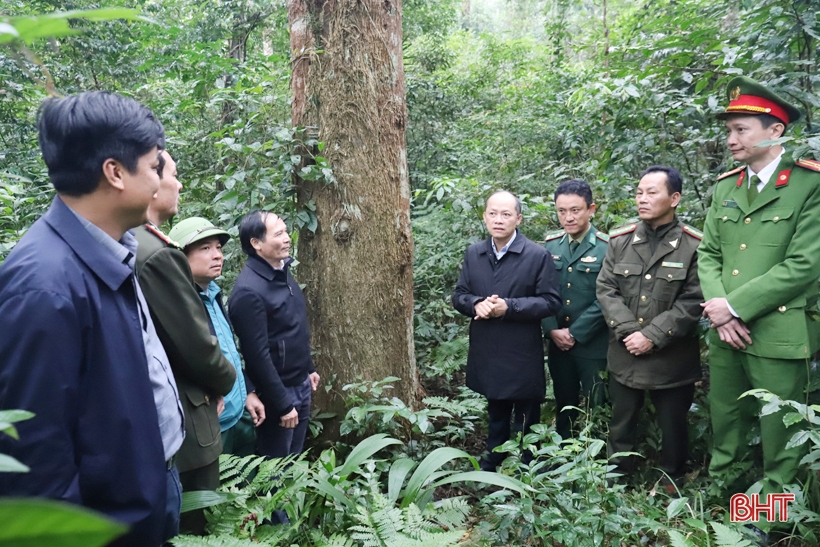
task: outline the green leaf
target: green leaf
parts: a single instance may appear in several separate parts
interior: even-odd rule
[[[670,538],[672,547],[693,547],[693,543],[692,543],[684,536],[679,532],[671,529],[667,529],[666,531]]]
[[[53,547],[94,547],[106,545],[113,539],[122,535],[127,531],[127,527],[88,509],[56,500],[7,498],[0,500],[0,512],[3,516],[3,523],[0,527],[0,545],[28,547],[44,546]]]
[[[683,519],[683,522],[690,526],[699,530],[706,533],[708,530],[706,523],[700,520],[691,518]]]
[[[404,481],[411,469],[417,465],[415,461],[409,458],[402,458],[393,462],[390,468],[388,476],[388,499],[394,503],[398,500]]]
[[[744,539],[741,534],[718,522],[709,522],[715,532],[715,537],[719,546],[724,547],[744,547],[749,545],[749,542]]]
[[[444,465],[455,459],[462,458],[470,459],[475,464],[475,459],[470,455],[462,450],[450,447],[439,447],[422,460],[418,467],[409,480],[402,502],[401,507],[406,507],[411,503],[415,502],[416,497],[424,484],[429,481],[432,475]]]
[[[385,447],[398,444],[402,444],[401,441],[391,438],[387,438],[387,434],[376,434],[360,442],[351,452],[343,465],[338,472],[339,477],[344,478],[349,475],[366,460]]]
[[[25,473],[30,471],[29,467],[23,464],[14,458],[5,454],[0,454],[0,472],[14,472]]]
[[[452,474],[434,483],[433,486],[436,487],[448,484],[463,482],[474,482],[492,485],[517,492],[524,495],[534,490],[518,480],[508,476],[486,471],[467,471]]]
[[[189,491],[182,494],[181,513],[187,512],[217,505],[236,499],[240,495],[233,493],[226,493],[211,491]]]
[[[671,501],[666,509],[666,517],[671,520],[676,517],[686,508],[686,504],[689,503],[689,498],[676,498]]]

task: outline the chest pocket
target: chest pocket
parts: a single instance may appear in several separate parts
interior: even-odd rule
[[[789,244],[793,235],[794,229],[794,225],[792,217],[794,214],[794,208],[789,208],[782,207],[766,209],[761,212],[761,217],[762,227],[758,234],[758,243],[763,245],[778,246],[785,246]]]
[[[601,263],[597,262],[583,263],[585,262],[577,261],[573,268],[578,274],[575,278],[581,287],[595,290],[597,277],[601,269]]]
[[[737,235],[737,224],[743,212],[740,209],[736,208],[723,207],[717,211],[717,217],[721,242],[725,244],[731,244]]]
[[[688,268],[685,263],[683,268],[663,267],[658,269],[652,293],[652,298],[656,300],[667,301],[674,301],[676,297],[682,288],[685,282]]]
[[[564,269],[564,263],[562,259],[561,258],[557,258],[553,255],[552,257],[556,270],[560,271]]]
[[[613,268],[613,272],[619,281],[619,287],[623,296],[636,296],[640,290],[640,286],[641,274],[643,269],[643,265],[638,263],[616,263]]]

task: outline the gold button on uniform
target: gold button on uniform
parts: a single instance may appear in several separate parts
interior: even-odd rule
[[[647,297],[644,295],[642,295],[640,299],[642,301],[646,301]]]
[[[741,244],[740,246],[740,250],[745,250],[747,247],[747,245],[745,244]]]
[[[565,319],[565,321],[569,322],[570,321],[570,317],[568,316],[566,316]]]
[[[739,273],[740,272],[736,269],[732,271],[732,275],[735,276],[737,276]]]
[[[572,272],[572,270],[573,272],[572,267],[568,267],[567,270],[568,272]]]
[[[624,270],[624,274],[628,274],[629,272],[628,268],[627,270]]]
[[[639,318],[638,321],[641,325],[644,321],[643,318]]]
[[[610,325],[614,325],[614,320],[611,320],[610,323]]]
[[[571,288],[571,283],[567,283],[567,288]]]
[[[671,278],[673,277],[672,274],[668,274],[668,278],[672,279]]]
[[[786,311],[786,306],[781,306],[778,308],[778,312],[779,311],[782,313]]]
[[[645,277],[645,279],[649,280],[652,277],[651,274],[646,274]]]
[[[723,216],[723,219],[721,220],[725,221],[728,220],[728,216]]]
[[[673,331],[671,330],[669,330],[668,333],[668,335],[671,335],[669,336],[673,335]]]
[[[751,219],[747,217],[744,221],[745,224],[749,224],[751,221]]]
[[[571,303],[571,302],[568,298],[566,301],[566,305],[570,305]]]
[[[589,273],[590,272],[590,268],[586,268],[586,272]]]
[[[206,393],[204,396],[204,399],[207,404],[209,401],[209,397]]]
[[[776,222],[780,220],[779,216],[774,216],[772,220]]]

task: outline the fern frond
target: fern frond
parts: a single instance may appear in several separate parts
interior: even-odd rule
[[[169,542],[176,547],[259,547],[258,543],[248,539],[242,539],[227,535],[195,536],[190,536],[182,535],[174,538]]]

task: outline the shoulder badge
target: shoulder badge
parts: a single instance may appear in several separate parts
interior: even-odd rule
[[[636,230],[638,224],[629,224],[624,226],[623,226],[610,231],[608,237],[613,238],[630,233]]]
[[[795,162],[795,165],[801,167],[817,172],[820,172],[820,162],[812,159],[804,158]]]
[[[703,233],[695,228],[691,226],[684,224],[683,229],[684,233],[700,241],[701,241],[703,237]]]
[[[778,189],[788,185],[789,179],[791,173],[791,169],[786,169],[779,172],[775,184],[775,188]]]
[[[605,242],[607,242],[611,239],[609,235],[605,233],[600,231],[596,231],[595,236],[599,239]]]
[[[545,238],[545,242],[557,239],[561,237],[565,234],[565,230],[559,230],[557,231],[551,232],[547,234]]]
[[[149,223],[146,223],[145,226],[148,231],[153,234],[169,246],[174,248],[181,249],[181,246],[176,242]]]
[[[727,178],[740,172],[746,169],[746,166],[742,166],[722,174],[717,177],[717,180],[721,180],[725,178]]]

